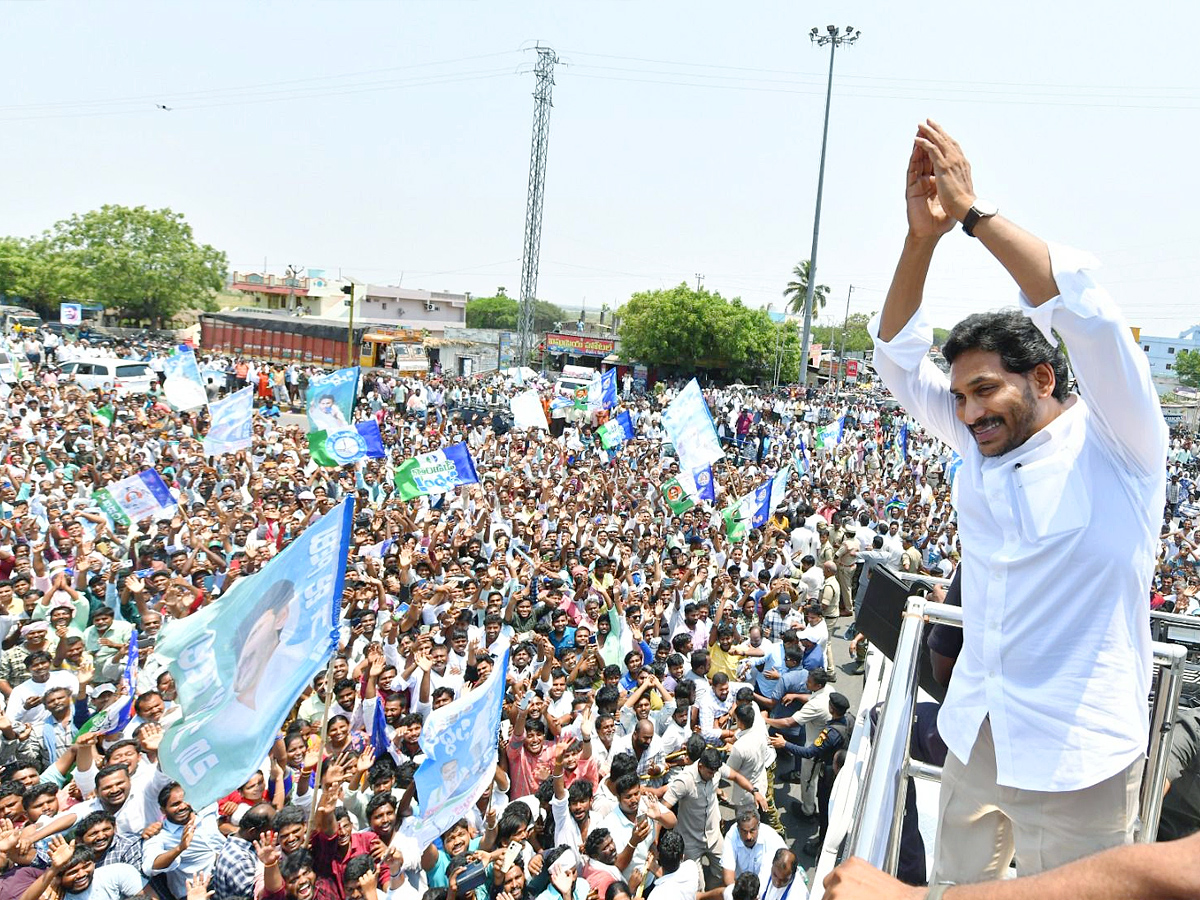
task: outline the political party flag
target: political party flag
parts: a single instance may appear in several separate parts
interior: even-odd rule
[[[609,409],[615,406],[617,402],[616,369],[611,368],[593,379],[588,387],[587,404],[589,410]]]
[[[525,429],[540,428],[544,430],[549,429],[542,403],[537,391],[531,389],[512,397],[510,401],[510,409],[513,416],[514,427]]]
[[[798,471],[803,475],[809,474],[811,467],[811,454],[802,438],[800,441],[800,453],[796,461]]]
[[[715,503],[715,485],[713,475],[712,466],[708,465],[693,472],[692,477],[697,489],[697,495],[700,500],[711,503]]]
[[[440,494],[451,490],[458,485],[475,483],[479,480],[466,443],[461,442],[404,461],[395,471],[394,481],[399,497],[404,500],[410,500],[423,495]]]
[[[745,539],[749,531],[746,511],[745,497],[724,508],[721,513],[725,528],[727,539],[735,543]]]
[[[680,462],[680,481],[689,494],[699,497],[699,488],[695,483],[694,473],[699,469],[710,465],[725,456],[711,415],[697,381],[694,377],[671,402],[663,412],[661,422]]]
[[[622,411],[616,416],[597,429],[604,449],[611,449],[619,446],[626,441],[633,440],[635,436],[632,420],[628,411]]]
[[[62,303],[60,306],[60,323],[69,326],[79,326],[82,321],[82,308],[81,304],[75,303]]]
[[[169,489],[156,470],[149,469],[114,483],[93,493],[92,498],[114,522],[127,525],[151,518],[176,506],[176,501]]]
[[[842,441],[844,429],[844,416],[839,416],[837,420],[822,428],[817,433],[817,441],[818,445],[825,449],[831,449]]]
[[[297,698],[337,648],[340,605],[355,505],[350,497],[304,530],[254,576],[236,579],[226,596],[162,630],[155,652],[175,678],[182,716],[167,728],[158,754],[163,773],[183,786],[190,802],[202,809],[237,788],[262,764]]]
[[[370,739],[376,760],[388,752],[387,726],[384,709],[384,697],[377,695],[375,699],[371,733]]]
[[[217,456],[227,453],[234,453],[252,445],[253,406],[254,387],[248,386],[220,400],[214,402],[209,406],[210,420],[209,429],[203,440],[204,452],[208,456]]]
[[[430,713],[420,732],[419,743],[425,756],[415,775],[416,791],[422,815],[407,817],[400,831],[415,840],[418,847],[427,845],[464,816],[489,787],[494,777],[510,649],[506,645],[482,687],[464,693],[452,702]]]
[[[885,514],[889,516],[894,512],[898,512],[902,514],[906,508],[907,503],[899,498],[895,493],[892,498],[885,505]]]
[[[661,492],[673,515],[679,515],[695,506],[695,502],[686,492],[680,483],[678,478],[672,478],[662,485]]]
[[[360,369],[351,366],[311,380],[306,392],[306,410],[310,432],[325,432],[329,434],[353,429],[352,420]]]
[[[907,460],[909,455],[908,448],[908,426],[906,421],[899,429],[900,443],[902,454],[904,459]]]
[[[386,456],[377,419],[371,418],[354,424],[353,429],[331,432],[320,431],[308,433],[309,450],[313,461],[321,466],[333,467],[351,464],[365,458],[382,458]]]
[[[110,427],[115,419],[115,409],[109,404],[94,411],[93,416],[102,420],[106,426]]]
[[[132,628],[127,648],[126,661],[118,686],[118,698],[107,708],[99,711],[87,720],[80,729],[79,734],[95,731],[108,735],[122,731],[133,717],[138,675],[138,660],[139,656],[138,631]]]
[[[955,452],[951,462],[947,470],[947,480],[952,486],[956,477],[957,473],[963,462],[963,458]]]
[[[167,400],[175,409],[186,411],[197,409],[207,404],[207,392],[192,348],[182,344],[172,348],[171,353],[163,360],[163,372],[164,376],[163,393]]]

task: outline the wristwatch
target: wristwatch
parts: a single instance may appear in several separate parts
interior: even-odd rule
[[[962,222],[962,229],[969,236],[974,237],[974,230],[980,219],[994,217],[999,211],[995,205],[977,198],[965,216]]]

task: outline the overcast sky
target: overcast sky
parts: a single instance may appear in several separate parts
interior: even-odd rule
[[[779,310],[791,267],[810,253],[828,53],[809,44],[809,28],[851,24],[863,33],[858,43],[837,53],[817,277],[832,288],[826,319],[841,318],[850,284],[852,312],[879,309],[904,232],[903,177],[916,122],[931,115],[957,137],[974,165],[976,192],[1043,237],[1093,250],[1105,263],[1101,274],[1131,321],[1151,334],[1170,335],[1200,321],[1197,138],[1200,134],[1200,79],[1194,43],[1200,24],[1199,3],[975,3],[489,2],[296,2],[282,3],[4,3],[0,152],[6,184],[0,195],[0,234],[35,234],[57,219],[107,203],[172,207],[190,220],[199,239],[225,250],[236,270],[281,270],[288,262],[380,283],[486,294],[501,285],[518,294],[531,134],[534,41],[551,45],[560,56],[551,122],[539,296],[568,308],[620,305],[632,292],[688,281]],[[982,248],[955,231],[935,260],[927,301],[939,325],[1014,300],[1010,283]]]

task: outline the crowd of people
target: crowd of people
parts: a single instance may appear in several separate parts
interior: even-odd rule
[[[355,413],[378,421],[388,457],[330,469],[311,461],[304,426],[278,414],[301,406],[312,367],[200,356],[204,368],[226,372],[228,389],[255,384],[261,397],[249,449],[217,458],[204,456],[205,410],[174,410],[157,387],[144,396],[86,391],[54,370],[79,347],[29,340],[27,380],[9,386],[0,489],[0,695],[0,898],[134,897],[461,900],[624,900],[650,893],[662,900],[783,900],[806,895],[805,870],[828,824],[828,792],[857,711],[837,686],[859,674],[867,647],[851,623],[873,565],[949,578],[961,554],[952,496],[955,456],[878,393],[713,387],[705,395],[728,453],[714,468],[715,500],[674,514],[661,489],[679,470],[661,419],[679,384],[621,397],[637,436],[611,451],[595,432],[604,414],[574,410],[547,432],[501,425],[510,397],[529,388],[498,375],[420,380],[380,371],[364,374]],[[214,805],[196,809],[156,763],[162,735],[181,715],[173,676],[154,656],[159,635],[257,572],[317,518],[351,495],[357,503],[336,659],[297,700],[270,753],[239,788]],[[507,691],[493,783],[467,815],[426,848],[405,840],[401,825],[423,809],[413,776],[424,759],[420,732],[431,713],[482,686],[508,646]],[[1182,432],[1173,441],[1154,606],[1199,614],[1200,530],[1182,514],[1193,500],[1200,444]],[[396,497],[392,473],[404,459],[461,441],[469,446],[480,482],[407,502]],[[146,469],[158,470],[178,504],[161,518],[123,525],[108,518],[90,496],[103,486]],[[785,496],[765,524],[732,542],[718,511],[786,466],[793,468]],[[93,715],[130,698],[119,684],[134,630],[140,661],[132,718],[119,734],[86,729]],[[166,348],[116,344],[99,352],[144,359],[159,373]],[[372,747],[370,730],[379,703],[386,721],[387,751]],[[805,842],[782,824],[786,812],[808,825]],[[783,783],[800,783],[793,811]],[[553,382],[536,383],[549,404]]]

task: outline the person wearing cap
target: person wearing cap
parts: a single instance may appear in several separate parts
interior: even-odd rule
[[[812,855],[823,843],[829,820],[829,800],[836,771],[835,758],[838,752],[848,747],[852,724],[847,715],[851,703],[841,692],[831,692],[828,699],[829,720],[811,743],[802,746],[788,741],[783,735],[775,735],[770,738],[770,745],[776,749],[786,752],[799,760],[812,759],[820,765],[817,792],[819,827],[818,832],[806,842],[804,850]]]

